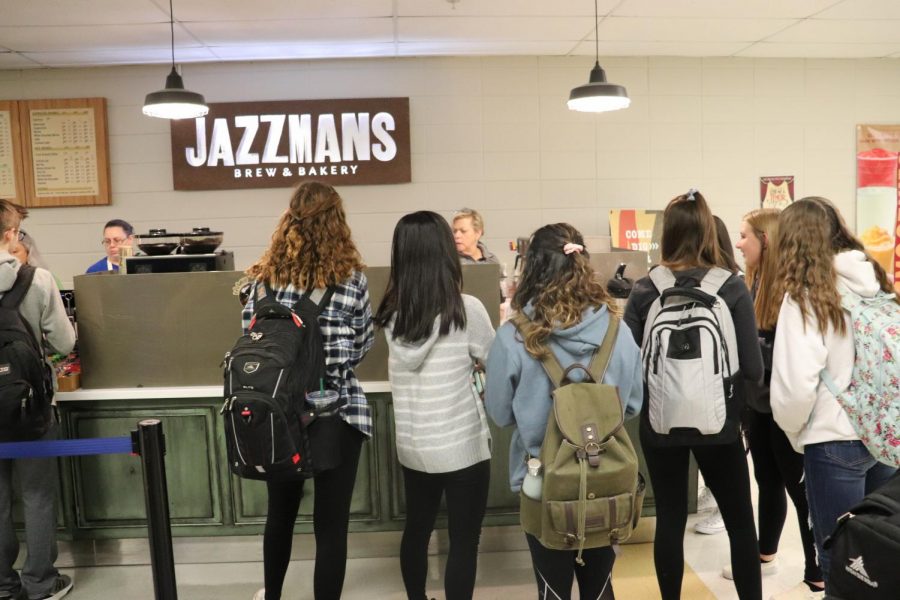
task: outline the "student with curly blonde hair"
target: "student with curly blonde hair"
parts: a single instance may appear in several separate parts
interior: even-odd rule
[[[374,343],[372,318],[366,279],[361,258],[352,240],[340,196],[332,186],[317,182],[305,182],[296,189],[272,236],[271,243],[259,261],[246,271],[253,281],[242,315],[244,331],[248,329],[253,314],[256,290],[268,283],[280,303],[291,307],[304,295],[325,306],[318,318],[323,338],[326,369],[325,387],[338,391],[343,426],[339,443],[341,458],[339,466],[315,476],[314,519],[316,558],[313,586],[315,600],[336,600],[340,598],[345,574],[350,507],[362,442],[372,434],[373,415],[353,370]],[[294,524],[303,495],[303,482],[267,482],[268,508],[263,545],[265,588],[254,595],[254,600],[277,600],[281,597],[284,578],[290,560]]]
[[[487,361],[486,406],[491,417],[500,426],[515,426],[510,449],[510,483],[512,491],[520,491],[526,470],[525,459],[539,456],[552,404],[551,383],[539,359],[552,352],[564,369],[575,363],[586,365],[603,340],[612,318],[617,318],[615,305],[591,267],[581,234],[569,224],[560,223],[539,228],[531,238],[521,282],[512,300],[516,315],[499,329]],[[573,579],[577,579],[581,598],[611,600],[613,595],[610,577],[615,555],[611,547],[584,549],[583,564],[576,563],[577,550],[548,550],[532,535],[526,534],[541,598],[570,599]],[[643,393],[639,350],[626,327],[620,327],[603,383],[617,386],[627,416],[634,416],[640,409]],[[571,381],[580,381],[585,375],[577,369],[568,374]]]
[[[838,518],[889,478],[895,470],[876,461],[859,439],[846,414],[819,376],[825,369],[842,391],[849,385],[855,357],[854,341],[848,314],[841,307],[841,290],[867,298],[882,292],[895,293],[882,267],[866,254],[860,241],[850,232],[836,208],[825,198],[807,197],[792,204],[781,212],[777,245],[779,296],[783,297],[774,344],[770,397],[774,419],[785,432],[796,450],[803,453],[806,490],[816,547],[827,594],[830,564],[829,553],[823,546]]]

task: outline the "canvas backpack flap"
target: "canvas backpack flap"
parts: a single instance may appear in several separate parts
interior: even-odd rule
[[[636,520],[638,476],[637,457],[624,426],[623,408],[616,387],[601,383],[616,339],[619,319],[612,316],[606,336],[587,369],[580,365],[572,365],[565,372],[552,354],[542,362],[556,388],[552,393],[553,405],[540,454],[544,469],[541,501],[532,500],[523,494],[520,508],[523,527],[546,547],[554,549],[577,549],[579,561],[582,549],[606,546],[627,539]],[[575,369],[585,369],[590,375],[582,381],[569,383],[569,373]]]
[[[893,467],[900,467],[900,309],[892,294],[881,293],[871,298],[864,298],[840,286],[843,307],[850,315],[855,351],[855,360],[849,386],[843,391],[838,388],[826,369],[820,375],[822,381],[844,409],[855,431],[872,455],[881,462]]]

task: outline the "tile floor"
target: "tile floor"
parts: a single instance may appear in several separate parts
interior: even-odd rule
[[[262,583],[261,538],[176,538],[176,575],[180,600],[249,600]],[[73,576],[75,587],[68,597],[74,600],[117,598],[140,600],[153,598],[151,570],[145,562],[147,554],[145,540],[121,540],[96,543],[85,551],[83,545],[78,553],[63,552],[58,563],[62,571]],[[517,527],[506,527],[484,532],[475,600],[514,600],[534,597],[535,590],[529,556]],[[405,600],[396,554],[400,538],[395,534],[356,534],[351,547],[343,598],[347,600]],[[732,582],[722,578],[720,574],[729,557],[728,539],[724,532],[709,536],[694,533],[692,524],[706,515],[690,515],[684,543],[686,561],[717,599],[737,599]],[[763,598],[767,600],[774,594],[790,589],[802,579],[803,557],[795,513],[789,502],[789,510],[779,553],[779,572],[763,578]],[[313,566],[308,543],[295,544],[294,559],[289,569],[285,589],[299,591],[285,597],[291,600],[311,599],[310,591]],[[445,556],[435,553],[429,560],[429,594],[443,598],[441,578]],[[442,532],[432,544],[439,550],[447,546]],[[72,564],[97,564],[106,566],[71,568]],[[652,600],[657,595],[635,600]]]

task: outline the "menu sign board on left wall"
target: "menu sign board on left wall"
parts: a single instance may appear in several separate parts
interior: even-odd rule
[[[200,190],[290,187],[301,181],[313,179],[336,185],[363,185],[405,183],[411,181],[409,108],[409,98],[349,99],[220,103],[209,104],[209,115],[191,120],[171,121],[171,132],[174,186],[176,190]]]

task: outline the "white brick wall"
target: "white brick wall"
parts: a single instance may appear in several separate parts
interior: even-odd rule
[[[487,57],[349,60],[187,65],[183,74],[189,88],[204,93],[209,101],[410,96],[413,183],[404,185],[341,187],[356,240],[368,264],[388,264],[392,226],[404,212],[428,208],[449,216],[458,207],[471,206],[485,213],[487,245],[511,263],[506,242],[547,222],[569,220],[589,236],[608,235],[607,209],[615,207],[659,208],[692,185],[704,191],[716,211],[736,233],[741,215],[758,205],[758,176],[796,175],[796,195],[821,194],[835,201],[851,224],[854,220],[854,157],[856,123],[900,123],[900,60],[701,59],[697,58],[609,58],[601,61],[610,81],[626,85],[634,103],[630,109],[604,115],[584,115],[566,110],[568,90],[587,81],[592,61],[584,57]],[[287,189],[216,192],[173,192],[168,123],[141,115],[143,95],[162,86],[167,70],[163,65],[88,69],[0,71],[0,99],[102,96],[108,98],[113,205],[104,207],[34,210],[26,224],[52,269],[66,285],[102,254],[100,226],[109,218],[126,218],[141,232],[155,225],[176,231],[202,225],[225,231],[225,247],[235,251],[238,269],[246,267],[260,254],[291,192]]]

